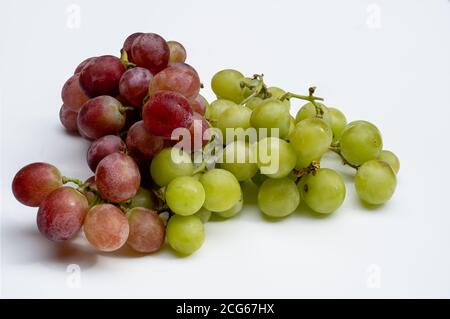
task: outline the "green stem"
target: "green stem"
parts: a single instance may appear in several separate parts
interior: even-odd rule
[[[202,161],[202,163],[193,171],[192,176],[196,175],[196,174],[204,172],[206,168],[206,161]]]
[[[339,147],[339,146],[334,145],[336,146],[331,146],[330,145],[329,150],[337,154],[341,157],[342,160],[344,165],[347,165],[357,170],[359,167],[358,165],[354,165],[348,162],[343,156]]]
[[[129,62],[128,58],[128,54],[127,54],[126,50],[122,49],[121,52],[120,60],[121,60],[126,69],[130,69],[136,67],[136,64]]]
[[[62,183],[64,184],[71,183],[75,184],[79,187],[81,188],[85,188],[87,186],[80,180],[75,178],[71,178],[64,176],[62,178]]]
[[[124,113],[128,111],[132,111],[136,109],[133,107],[125,106],[121,105],[119,108],[119,112],[123,114]]]

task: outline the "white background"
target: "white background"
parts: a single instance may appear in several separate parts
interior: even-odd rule
[[[2,1],[0,23],[1,105],[1,292],[3,297],[179,297],[184,298],[215,297],[450,297],[450,210],[449,206],[450,32],[450,4],[448,0],[419,1],[159,1]],[[30,162],[43,161],[55,164],[65,175],[84,178],[91,174],[84,160],[88,142],[65,133],[59,122],[60,88],[80,61],[89,56],[118,53],[126,36],[135,31],[155,32],[183,43],[188,51],[188,62],[197,68],[206,86],[203,93],[212,100],[208,79],[221,68],[237,68],[247,75],[264,72],[268,84],[305,94],[308,85],[318,85],[317,94],[326,98],[328,104],[342,109],[350,120],[367,119],[376,124],[383,133],[385,147],[397,153],[401,161],[397,192],[389,203],[377,209],[367,209],[357,199],[352,182],[352,170],[342,167],[336,158],[328,156],[324,165],[338,168],[347,182],[347,197],[343,207],[327,218],[314,217],[303,208],[279,222],[270,222],[263,218],[254,204],[255,189],[246,186],[246,209],[233,220],[207,223],[206,240],[201,250],[187,258],[175,257],[167,247],[155,255],[139,257],[126,250],[111,254],[96,253],[81,237],[68,244],[52,244],[38,234],[35,224],[36,209],[23,206],[15,201],[10,190],[10,183],[16,171]],[[72,284],[69,264],[76,264],[81,268],[79,289]],[[301,104],[294,101],[293,115]]]

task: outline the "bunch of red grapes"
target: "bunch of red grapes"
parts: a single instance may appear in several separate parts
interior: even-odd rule
[[[48,163],[33,163],[22,168],[15,176],[12,187],[16,199],[25,205],[39,208],[37,215],[38,230],[49,240],[60,242],[73,238],[83,228],[87,240],[96,248],[102,251],[115,251],[127,243],[138,252],[150,253],[159,249],[165,241],[165,221],[159,214],[163,204],[157,193],[149,190],[156,187],[149,173],[150,162],[163,148],[175,145],[179,140],[171,140],[172,131],[177,128],[185,128],[194,134],[200,131],[201,147],[209,140],[202,135],[210,125],[204,118],[207,100],[199,94],[201,86],[200,78],[195,69],[186,63],[186,49],[177,41],[166,41],[159,35],[152,33],[134,33],[125,39],[120,58],[110,55],[88,58],[77,66],[73,75],[67,80],[62,89],[63,104],[60,110],[60,120],[67,130],[77,132],[86,139],[93,141],[87,153],[87,165],[96,174],[84,182],[63,176],[57,168]],[[76,187],[63,186],[67,183],[75,183]]]

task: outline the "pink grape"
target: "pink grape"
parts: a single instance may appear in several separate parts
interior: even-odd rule
[[[78,73],[71,76],[65,83],[61,91],[61,95],[64,105],[69,108],[76,112],[78,112],[82,106],[89,98],[81,87],[79,80],[80,74]]]
[[[86,59],[81,62],[77,67],[74,72],[74,74],[80,73],[87,64],[95,59],[97,57],[90,57]]]
[[[137,32],[128,36],[124,42],[123,47],[123,49],[127,52],[127,56],[129,61],[133,62],[133,56],[132,58],[131,48],[133,43],[136,38],[143,34],[142,32]]]
[[[33,207],[38,207],[45,198],[54,190],[62,186],[63,182],[61,172],[54,166],[48,163],[36,162],[28,165],[19,170],[15,176],[12,183],[12,190],[15,197],[18,201],[25,205]]]
[[[199,115],[204,115],[209,104],[207,100],[202,95],[198,94],[194,99],[190,101],[191,106],[194,112],[201,114]]]
[[[126,217],[119,208],[110,204],[99,204],[101,205],[96,205],[89,210],[85,218],[84,225],[84,234],[92,246],[101,251],[109,252],[114,251],[122,247],[126,243],[129,233],[129,225]]]
[[[170,53],[169,48],[165,40],[160,36],[156,34],[152,33],[145,33],[136,37],[132,43],[131,50],[132,61],[139,66],[143,67],[149,70],[154,74],[156,74],[167,66],[169,59]]]
[[[134,124],[128,131],[126,141],[126,145],[131,155],[134,157],[151,160],[164,146],[164,141],[161,137],[153,135],[146,130],[143,121],[139,121]]]
[[[127,244],[136,251],[142,253],[151,253],[159,250],[164,243],[165,237],[165,226],[162,220],[155,211],[141,207],[137,207],[127,211],[127,216],[130,228],[130,232],[128,237]]]
[[[141,108],[143,104],[143,101],[148,91],[149,82],[154,78],[151,72],[144,68],[139,67],[135,67],[126,71],[122,76],[119,83],[119,88],[120,94],[126,101],[128,106],[132,106],[137,108]]]
[[[73,132],[78,132],[77,120],[78,112],[76,112],[69,108],[63,104],[60,109],[59,116],[62,124],[68,131]]]
[[[56,189],[52,192],[42,201],[37,214],[37,225],[40,232],[49,240],[58,242],[70,239],[74,237],[82,227],[84,218],[89,208],[88,201],[85,196],[73,188],[64,186]]]
[[[126,149],[126,145],[123,140],[119,137],[114,135],[106,135],[94,141],[90,146],[87,152],[87,162],[90,169],[95,172],[97,166],[100,161],[105,157],[110,154],[117,152],[124,152]]]
[[[129,156],[122,153],[112,153],[101,160],[97,166],[95,174],[95,182],[101,197],[113,203],[117,203],[129,200],[136,194],[139,188],[141,179],[138,167],[133,159]]]
[[[88,201],[89,207],[91,207],[97,202],[99,198],[96,194],[97,190],[98,192],[95,182],[95,176],[91,176],[86,180],[83,183],[85,187],[78,189],[81,191]]]
[[[170,52],[169,63],[178,62],[185,62],[187,54],[185,49],[183,45],[180,43],[176,41],[168,41],[167,43]]]

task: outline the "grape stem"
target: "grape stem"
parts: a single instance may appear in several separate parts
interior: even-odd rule
[[[121,54],[120,59],[125,67],[126,69],[130,69],[136,67],[136,64],[129,62],[128,57],[128,55],[126,51],[127,50],[121,49]]]
[[[316,89],[316,87],[311,87],[307,90],[309,91],[309,95],[308,96],[304,95],[301,95],[290,92],[288,92],[281,96],[280,99],[282,101],[286,99],[289,100],[292,98],[297,98],[303,100],[305,100],[311,102],[314,106],[316,111],[316,115],[319,119],[323,117],[323,111],[321,107],[315,102],[317,101],[321,101],[325,100],[323,98],[314,96],[314,93]]]
[[[75,178],[71,178],[64,176],[62,178],[62,182],[63,184],[72,183],[76,185],[81,188],[86,189],[84,188],[89,187],[80,180]]]
[[[241,88],[242,88],[246,87],[254,91],[252,93],[240,103],[240,105],[244,105],[254,97],[259,96],[261,96],[264,100],[272,95],[267,91],[267,88],[263,80],[264,75],[262,74],[260,75],[256,74],[252,76],[254,80],[258,80],[258,84],[254,85],[241,80],[240,84]]]
[[[196,175],[196,174],[204,172],[206,168],[206,161],[202,161],[202,163],[193,171],[192,176]]]
[[[314,176],[316,175],[317,171],[320,167],[320,163],[316,161],[312,161],[310,165],[308,167],[300,169],[295,172],[297,177],[296,183],[303,177],[309,174],[311,174]]]
[[[342,154],[339,146],[337,145],[333,145],[329,147],[329,150],[337,154],[341,157],[342,160],[344,165],[347,165],[357,170],[359,167],[358,165],[354,165],[350,163],[344,158]]]
[[[128,111],[136,110],[135,109],[134,107],[124,106],[122,104],[119,108],[119,112],[123,114],[124,113]]]

